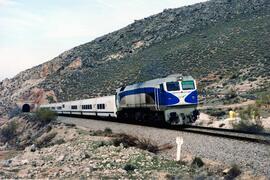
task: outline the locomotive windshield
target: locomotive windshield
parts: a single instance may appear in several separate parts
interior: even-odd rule
[[[180,87],[179,82],[167,82],[166,84],[168,92],[169,91],[179,91],[180,89]]]
[[[181,85],[182,83],[182,89],[185,90],[191,90],[195,89],[194,81],[182,81]]]

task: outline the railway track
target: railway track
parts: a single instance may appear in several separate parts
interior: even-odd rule
[[[261,133],[251,132],[241,131],[229,129],[223,129],[206,127],[194,126],[185,126],[185,127],[180,129],[181,131],[199,134],[212,136],[225,138],[238,140],[243,141],[270,145],[270,133]]]
[[[120,121],[114,118],[114,119],[95,118],[91,117],[92,120],[97,120],[115,122],[127,124],[139,125],[158,128],[163,129],[186,132],[191,133],[205,135],[209,136],[218,137],[243,141],[257,143],[263,144],[270,145],[270,133],[262,132],[251,132],[236,130],[230,129],[216,128],[197,126],[188,125],[184,126],[174,126],[162,124],[162,125],[154,123],[138,122],[128,122]],[[76,115],[71,116],[73,117],[87,119],[89,119],[89,117],[84,117]]]

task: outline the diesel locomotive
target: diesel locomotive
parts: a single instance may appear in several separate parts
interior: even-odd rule
[[[99,97],[75,101],[66,102],[43,105],[39,108],[48,108],[54,111],[58,114],[67,115],[76,115],[118,118],[122,120],[165,122],[174,125],[180,125],[189,124],[195,122],[199,115],[199,111],[197,110],[198,100],[198,94],[196,82],[194,78],[190,76],[184,76],[177,74],[161,78],[122,87],[116,90],[116,94],[111,96]]]

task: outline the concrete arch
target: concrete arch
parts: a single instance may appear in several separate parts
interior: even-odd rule
[[[30,112],[30,110],[31,108],[29,104],[24,104],[22,107],[22,112]]]

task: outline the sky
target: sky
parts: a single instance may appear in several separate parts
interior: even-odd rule
[[[193,4],[207,0],[0,0],[0,81],[6,78],[11,78],[22,71],[50,60],[63,52],[81,44],[88,42],[100,36],[122,28],[133,22],[148,16],[161,12],[167,8],[175,8]]]

